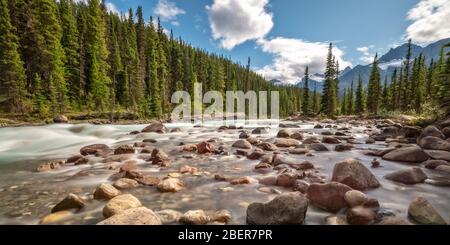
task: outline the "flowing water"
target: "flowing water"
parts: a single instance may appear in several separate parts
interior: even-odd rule
[[[92,192],[98,184],[110,182],[107,178],[118,170],[107,170],[101,158],[91,157],[89,164],[85,165],[64,167],[55,171],[40,173],[35,171],[36,167],[48,161],[63,160],[78,154],[81,147],[92,144],[106,144],[113,148],[122,145],[140,142],[144,139],[154,139],[158,142],[151,145],[168,153],[173,163],[169,168],[161,169],[141,159],[139,154],[126,156],[130,159],[135,159],[140,171],[147,175],[162,177],[178,172],[180,167],[186,165],[199,168],[201,172],[200,176],[184,175],[180,178],[187,187],[176,193],[161,193],[154,187],[141,187],[124,191],[134,195],[147,207],[153,210],[173,209],[182,212],[199,209],[214,211],[220,209],[225,209],[231,211],[233,224],[245,224],[246,207],[253,202],[266,202],[274,198],[277,194],[268,194],[257,190],[262,186],[257,183],[246,185],[232,186],[227,182],[219,182],[213,179],[215,174],[240,177],[249,176],[258,179],[264,175],[254,171],[254,166],[259,163],[237,155],[231,146],[239,137],[239,130],[226,130],[218,133],[217,125],[212,123],[203,127],[179,124],[165,124],[169,129],[180,128],[181,132],[162,134],[151,133],[130,135],[130,131],[141,130],[147,125],[98,125],[82,124],[78,125],[62,124],[43,126],[12,128],[0,128],[0,224],[38,224],[40,219],[50,213],[51,208],[69,193],[75,193],[88,199],[88,205],[61,224],[95,224],[102,220],[102,208],[106,202],[92,200]],[[390,162],[379,159],[383,167],[371,170],[380,182],[382,187],[366,192],[369,196],[377,199],[385,210],[406,218],[408,205],[417,196],[425,196],[446,219],[450,216],[450,187],[432,185],[428,183],[406,186],[389,181],[383,178],[387,173],[412,166],[406,164]],[[349,126],[351,135],[355,137],[357,143],[352,151],[316,153],[311,157],[303,155],[289,155],[300,162],[308,160],[313,164],[328,181],[335,163],[350,158],[356,158],[369,168],[372,158],[363,154],[366,149],[386,148],[384,141],[369,145],[364,143],[368,135],[364,133],[367,128],[361,124],[356,126],[342,124],[338,127]],[[230,154],[214,155],[200,155],[180,152],[180,143],[197,143],[216,138],[215,146],[223,146]],[[309,206],[305,224],[324,224],[324,218],[331,214]],[[314,129],[314,122],[296,122],[298,127],[290,131],[302,130],[306,137],[320,135],[321,131],[336,131],[336,129]],[[264,140],[272,141],[278,131],[278,127],[272,127],[267,134],[257,136]],[[437,173],[423,169],[432,178],[450,178]],[[290,191],[279,187],[273,187],[282,192]],[[258,125],[246,125],[250,130]],[[286,149],[280,149],[282,154],[288,154]],[[273,172],[266,175],[277,174]]]

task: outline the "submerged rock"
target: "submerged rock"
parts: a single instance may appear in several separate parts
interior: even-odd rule
[[[246,140],[241,139],[241,140],[236,141],[236,142],[231,146],[235,148],[246,149],[252,149],[252,145]]]
[[[308,189],[307,192],[308,199],[311,201],[312,205],[330,212],[336,212],[343,208],[347,206],[347,203],[344,197],[346,192],[353,190],[349,186],[336,182],[331,182],[326,184],[311,184]]]
[[[121,146],[116,149],[115,149],[114,153],[115,155],[128,154],[133,154],[135,153],[135,149],[132,146],[128,145],[123,145]]]
[[[280,138],[289,138],[291,134],[289,130],[286,129],[282,129],[278,132],[277,137]]]
[[[286,193],[278,196],[271,201],[265,204],[261,203],[253,203],[248,206],[247,211],[247,224],[252,225],[296,225],[303,224],[304,222],[309,203],[307,198],[301,194],[293,193]]]
[[[84,200],[80,197],[74,194],[71,193],[67,196],[60,202],[55,206],[52,208],[51,212],[53,213],[61,211],[74,209],[78,210],[83,208],[86,205]]]
[[[280,139],[276,139],[275,144],[278,147],[286,148],[291,147],[295,147],[300,145],[300,142],[294,139],[282,138],[278,138]]]
[[[143,207],[139,207],[133,208],[128,209],[105,220],[96,225],[161,225],[162,223],[161,219],[151,210],[147,208]]]
[[[422,163],[425,167],[426,168],[430,169],[434,169],[438,167],[438,166],[445,165],[450,166],[450,162],[449,162],[442,160],[428,160]]]
[[[197,150],[198,154],[202,154],[213,153],[215,152],[215,146],[210,143],[206,142],[202,142],[197,145]]]
[[[56,212],[46,216],[40,220],[39,224],[42,225],[46,225],[55,224],[61,222],[70,218],[74,215],[71,211],[60,211]]]
[[[427,178],[426,174],[419,168],[410,168],[412,169],[399,170],[384,176],[387,179],[405,184],[410,185],[419,183],[423,183]]]
[[[38,172],[45,172],[59,169],[60,168],[64,165],[64,162],[62,161],[57,161],[55,162],[49,162],[41,165],[35,170]]]
[[[107,145],[103,144],[95,144],[87,146],[86,146],[80,149],[80,153],[85,156],[88,155],[100,155],[105,152],[109,151],[110,149]]]
[[[423,149],[434,150],[450,151],[450,142],[440,138],[431,136],[427,136],[418,140],[418,143]]]
[[[139,185],[138,181],[132,179],[124,178],[120,178],[122,179],[118,179],[113,185],[115,187],[122,190],[127,189],[135,188],[139,186]]]
[[[429,201],[422,197],[418,197],[412,201],[409,206],[408,211],[409,216],[417,222],[421,224],[428,225],[446,225],[445,221],[431,204]]]
[[[348,159],[335,165],[333,170],[332,177],[332,181],[339,182],[345,184],[350,187],[359,190],[363,190],[380,187],[380,184],[374,175],[362,164],[358,161],[354,159]]]
[[[324,144],[320,143],[312,143],[314,144],[310,144],[306,147],[310,150],[313,150],[319,152],[325,151],[329,151],[329,150]]]
[[[178,222],[179,222],[179,220],[182,216],[183,215],[182,213],[175,210],[160,210],[162,211],[157,211],[156,214],[164,225],[171,224]]]
[[[185,213],[180,217],[179,222],[183,224],[192,225],[205,225],[210,222],[212,221],[210,216],[203,210],[190,210]]]
[[[259,144],[256,146],[263,150],[268,151],[274,151],[278,150],[277,146],[276,146],[273,144],[268,142],[264,142]]]
[[[166,178],[159,182],[158,186],[157,184],[157,189],[161,192],[176,192],[182,189],[183,189],[184,186],[180,179],[176,178]]]

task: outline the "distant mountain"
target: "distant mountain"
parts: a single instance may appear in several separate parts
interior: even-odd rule
[[[395,48],[391,48],[388,52],[380,57],[379,64],[381,81],[383,84],[386,75],[389,83],[393,72],[396,68],[401,67],[409,45],[406,43]],[[356,65],[354,68],[348,67],[341,71],[339,87],[342,95],[344,89],[351,86],[352,81],[354,81],[354,86],[357,86],[358,78],[360,74],[363,81],[363,85],[367,86],[371,70],[371,64],[366,65]],[[430,59],[438,60],[440,55],[441,47],[450,42],[450,38],[446,38],[428,45],[425,48],[412,43],[412,59],[417,58],[421,53],[425,56],[427,64],[432,60]],[[310,80],[309,87],[312,91],[316,85],[317,87],[317,91],[321,92],[323,87],[324,75],[316,73],[317,74],[310,75]],[[272,80],[271,82],[278,85],[284,84],[279,80]],[[303,78],[296,86],[303,88],[304,83]]]

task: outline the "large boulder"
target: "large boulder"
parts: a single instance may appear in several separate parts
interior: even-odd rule
[[[116,188],[109,184],[105,184],[105,183],[97,187],[93,194],[94,198],[95,199],[99,200],[104,199],[108,200],[113,198],[121,194],[119,190],[116,189]]]
[[[391,151],[381,157],[385,160],[396,161],[401,162],[420,163],[429,159],[429,157],[421,148],[414,146],[412,147],[404,147]]]
[[[257,147],[263,150],[268,151],[274,151],[278,150],[277,146],[271,143],[267,142],[263,142],[259,144],[258,143]]]
[[[129,209],[141,207],[142,205],[140,201],[137,198],[130,194],[122,194],[124,195],[120,195],[113,198],[107,203],[103,209],[103,217],[108,218],[117,214],[119,214]]]
[[[412,201],[409,206],[408,211],[409,216],[418,223],[426,225],[446,225],[445,221],[431,204],[429,201],[422,197],[418,197]]]
[[[308,206],[308,199],[302,195],[295,193],[286,193],[278,196],[271,201],[267,203],[253,203],[248,206],[247,211],[247,224],[252,225],[296,225],[303,224],[304,222]]]
[[[115,215],[97,224],[98,225],[160,225],[162,224],[161,220],[158,215],[157,215],[151,210],[147,208],[143,207],[139,207],[137,208],[131,208],[126,210],[121,213]]]
[[[356,190],[352,190],[347,192],[346,191],[344,198],[346,201],[349,207],[353,207],[360,206],[367,202],[369,199],[366,194]]]
[[[449,161],[450,163],[450,153],[449,151],[431,150],[425,150],[425,152],[433,159],[438,160],[442,160]]]
[[[57,117],[53,118],[53,122],[56,123],[69,123],[69,121],[67,117],[63,115],[58,115],[60,116],[55,116]]]
[[[411,168],[409,169],[399,170],[384,176],[387,179],[409,185],[420,183],[423,183],[427,178],[426,174],[419,168]]]
[[[445,139],[445,137],[443,133],[436,127],[432,125],[431,125],[427,127],[426,127],[422,132],[418,138],[417,137],[418,142],[422,139],[429,136],[436,137],[441,139]]]
[[[358,161],[354,159],[349,159],[342,162],[338,163],[334,166],[332,177],[332,181],[339,182],[345,184],[353,189],[362,190],[379,187],[381,185],[376,178],[371,172],[371,171]]]
[[[163,124],[159,122],[156,122],[149,125],[142,130],[143,133],[156,133],[163,134],[167,132],[167,129]]]
[[[435,150],[450,151],[450,142],[447,141],[437,137],[431,136],[427,136],[418,140],[418,144],[424,149]]]
[[[215,152],[215,148],[213,144],[206,142],[202,142],[198,144],[197,145],[197,150],[198,154],[202,154],[213,153]]]
[[[414,126],[404,126],[402,129],[403,132],[405,137],[408,138],[415,138],[419,137],[422,132],[422,129],[420,127]]]
[[[61,211],[69,210],[74,209],[78,210],[83,208],[86,204],[84,200],[80,197],[74,194],[70,193],[69,195],[65,197],[65,198],[52,208],[51,213],[55,213]]]
[[[246,140],[244,139],[242,139],[237,141],[231,146],[235,148],[246,149],[252,149],[252,145]]]
[[[331,212],[336,212],[343,208],[347,206],[347,203],[344,197],[346,192],[347,192],[353,189],[348,186],[337,182],[332,182],[325,184],[317,184],[315,183],[310,185],[307,191],[307,195],[312,204],[317,207]]]
[[[291,134],[289,130],[287,129],[282,129],[278,132],[277,137],[280,138],[289,138]]]

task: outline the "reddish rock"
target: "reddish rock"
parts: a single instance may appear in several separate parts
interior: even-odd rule
[[[324,136],[322,139],[322,143],[331,144],[339,144],[340,142],[337,138],[330,136]]]
[[[188,145],[184,145],[182,148],[182,151],[185,152],[196,152],[197,150],[197,145],[193,144],[186,144]]]
[[[116,189],[116,188],[109,184],[102,184],[96,188],[93,195],[94,199],[99,200],[105,199],[108,200],[120,195],[120,191]]]
[[[197,150],[198,154],[202,154],[213,153],[215,152],[215,148],[213,144],[206,142],[202,142],[197,145]]]
[[[419,168],[412,168],[410,169],[400,170],[384,176],[387,179],[405,184],[412,185],[412,184],[423,183],[427,178],[426,174]]]
[[[334,166],[332,177],[332,181],[340,182],[358,190],[364,190],[379,187],[380,184],[374,175],[362,164],[358,161],[354,159],[349,159],[342,162],[338,163]]]
[[[74,163],[80,159],[84,158],[84,156],[80,155],[76,155],[74,156],[73,156],[67,159],[66,162],[67,164],[72,163]]]
[[[143,185],[148,186],[155,186],[159,184],[160,180],[159,178],[151,176],[144,176],[140,178],[135,179],[137,180],[136,181]]]
[[[264,142],[259,144],[256,146],[263,150],[268,151],[274,151],[278,150],[277,146],[276,146],[273,144],[268,142]]]
[[[103,144],[96,144],[92,145],[86,146],[80,149],[80,153],[85,156],[88,155],[100,155],[104,153],[109,151],[110,149],[107,145]]]
[[[347,206],[347,204],[344,198],[346,192],[353,190],[349,186],[336,182],[332,182],[325,184],[311,184],[307,190],[307,194],[308,198],[314,206],[332,212],[336,212],[343,208]]]
[[[429,159],[429,157],[421,148],[417,147],[413,146],[415,147],[404,147],[391,151],[383,156],[382,158],[385,160],[396,161],[401,162],[405,162],[418,163],[423,162]]]
[[[77,195],[71,193],[60,202],[55,206],[52,208],[51,213],[53,213],[61,211],[74,209],[78,210],[83,208],[85,205],[85,201]]]
[[[422,163],[425,167],[426,168],[430,169],[434,169],[438,167],[438,166],[445,165],[450,166],[450,162],[449,162],[442,160],[428,160]]]
[[[123,145],[121,146],[116,149],[115,149],[114,153],[115,155],[128,154],[133,154],[135,153],[135,149],[132,146],[128,145]]]
[[[370,209],[359,206],[357,206],[347,211],[347,221],[349,224],[356,225],[367,225],[373,222],[375,218],[376,215],[374,211]]]
[[[152,133],[150,132],[156,133],[163,134],[167,132],[167,128],[161,123],[160,122],[156,122],[151,124],[142,130],[143,133]]]

